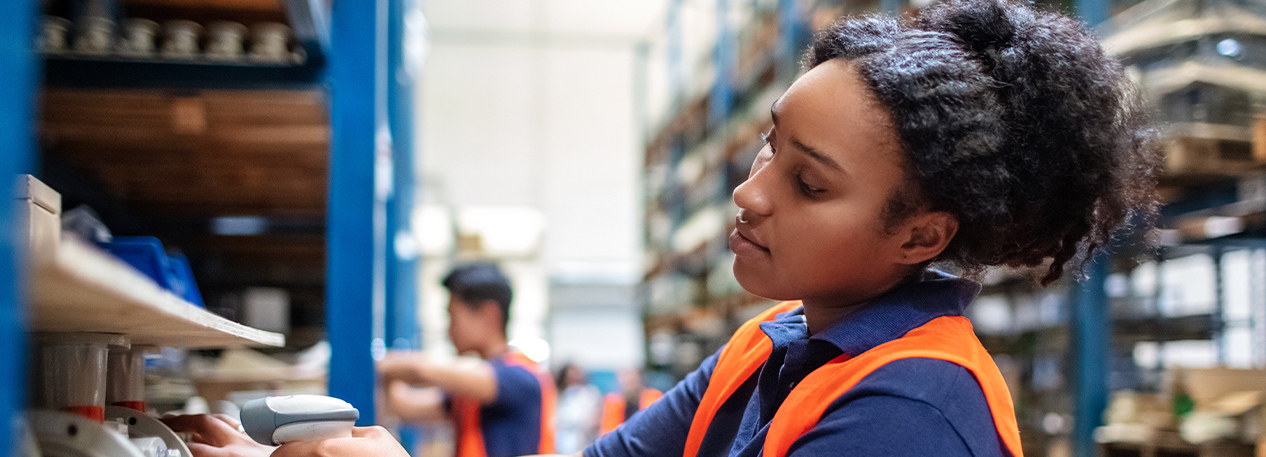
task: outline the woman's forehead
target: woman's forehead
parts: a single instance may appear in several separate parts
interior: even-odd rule
[[[771,110],[779,135],[792,135],[794,140],[841,163],[849,161],[844,152],[851,150],[862,150],[872,152],[899,152],[897,134],[891,123],[889,114],[851,65],[840,58],[817,66],[802,75],[773,106]]]

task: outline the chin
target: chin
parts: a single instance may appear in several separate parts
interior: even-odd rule
[[[790,291],[778,286],[777,281],[771,281],[769,274],[758,274],[750,272],[746,272],[736,263],[733,269],[733,272],[740,286],[749,293],[764,299],[782,301],[795,300],[800,298]]]

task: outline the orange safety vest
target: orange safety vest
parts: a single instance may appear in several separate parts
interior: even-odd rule
[[[554,384],[549,373],[540,367],[535,361],[516,351],[509,351],[503,358],[506,364],[525,368],[536,376],[541,389],[541,425],[538,454],[553,454],[555,450],[554,438],[555,434],[555,427],[556,394]],[[452,404],[457,439],[456,457],[488,457],[481,426],[480,411],[481,406],[478,401],[468,398],[458,397],[453,399]]]
[[[896,339],[877,346],[855,357],[841,355],[807,375],[788,395],[771,420],[763,448],[763,455],[767,457],[785,457],[794,441],[814,427],[831,403],[876,369],[896,360],[907,358],[929,358],[949,361],[968,369],[982,387],[1001,443],[1014,457],[1022,457],[1019,433],[1012,400],[1002,377],[991,357],[976,338],[969,321],[962,316],[946,316],[936,318]],[[799,301],[781,303],[741,326],[723,350],[693,420],[683,453],[684,457],[696,457],[708,427],[723,403],[765,363],[772,351],[772,343],[759,327],[760,323],[773,320],[777,314],[794,310],[802,305]]]
[[[600,435],[608,433],[612,431],[625,421],[626,415],[626,402],[624,396],[618,393],[611,393],[604,397],[603,414],[600,431]],[[663,396],[662,392],[652,388],[644,388],[639,397],[638,411],[645,409],[655,401]]]

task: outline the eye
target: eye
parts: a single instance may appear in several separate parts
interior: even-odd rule
[[[826,189],[818,188],[807,183],[803,178],[803,174],[797,171],[795,178],[799,191],[804,195],[811,198],[815,198],[826,192]]]

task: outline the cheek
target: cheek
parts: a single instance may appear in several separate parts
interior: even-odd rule
[[[848,278],[857,278],[868,275],[878,263],[886,239],[872,225],[870,219],[859,215],[850,217],[837,215],[832,218],[818,218],[816,223],[794,224],[788,227],[788,239],[795,240],[786,247],[781,263],[787,272],[796,277],[787,279],[794,282],[802,282],[806,288],[814,289],[848,281]]]

